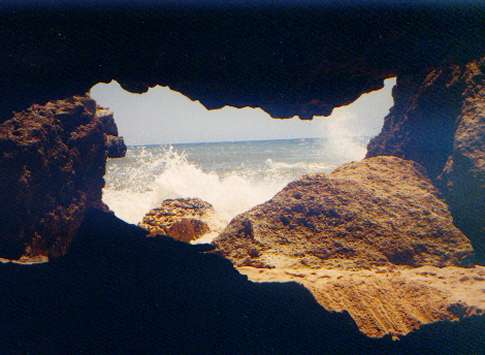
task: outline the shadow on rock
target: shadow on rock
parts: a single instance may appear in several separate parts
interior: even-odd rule
[[[0,348],[3,353],[160,353],[245,353],[385,353],[393,350],[402,352],[433,349],[448,352],[478,353],[484,348],[485,318],[474,318],[458,323],[437,324],[423,329],[395,344],[388,339],[373,339],[363,336],[347,314],[327,312],[317,304],[309,292],[295,283],[251,283],[234,269],[229,262],[216,255],[202,253],[206,247],[188,245],[166,238],[146,238],[142,230],[119,220],[111,214],[90,210],[69,254],[49,263],[29,266],[6,264],[0,266],[0,281],[2,286],[0,316]]]

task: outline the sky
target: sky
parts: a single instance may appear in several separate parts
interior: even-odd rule
[[[113,111],[120,135],[124,137],[127,145],[161,144],[250,140],[303,138],[312,137],[321,137],[376,136],[380,131],[385,117],[393,103],[391,93],[396,79],[386,79],[384,89],[365,94],[348,106],[335,109],[330,117],[316,117],[310,121],[297,119],[274,119],[260,109],[227,107],[208,111],[200,102],[191,100],[182,94],[167,87],[157,86],[142,94],[134,94],[126,91],[116,82],[96,84],[91,90],[91,95],[99,105],[106,107]]]

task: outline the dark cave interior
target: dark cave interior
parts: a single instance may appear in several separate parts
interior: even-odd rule
[[[473,207],[473,211],[457,217],[464,230],[469,225],[479,253],[483,240],[483,210],[485,198],[481,189],[484,173],[467,147],[482,148],[483,137],[455,133],[471,122],[480,125],[483,82],[484,6],[478,2],[454,3],[443,5],[344,4],[324,7],[239,8],[227,7],[210,8],[170,7],[160,5],[105,7],[55,7],[35,8],[0,5],[0,123],[8,122],[14,112],[24,111],[30,106],[86,93],[95,83],[116,80],[131,92],[142,92],[155,85],[167,85],[212,109],[226,105],[260,107],[275,117],[329,115],[333,108],[351,103],[363,93],[380,88],[386,78],[397,76],[396,105],[388,117],[383,134],[370,145],[371,154],[394,154],[421,162],[447,199],[459,212]],[[98,208],[96,191],[78,199],[94,200],[83,205],[81,222],[68,253],[46,264],[25,266],[8,263],[0,265],[0,279],[4,287],[0,317],[0,348],[7,353],[281,353],[484,353],[485,315],[455,321],[430,324],[394,343],[389,337],[374,340],[361,334],[348,314],[327,312],[317,304],[309,292],[295,283],[252,283],[238,273],[227,260],[207,252],[208,246],[190,246],[165,238],[149,240],[141,229],[123,222]],[[100,127],[93,127],[97,141],[88,135],[73,144],[56,125],[47,134],[53,140],[17,144],[7,131],[0,142],[4,155],[0,161],[0,195],[2,199],[0,230],[10,229],[12,211],[23,211],[11,193],[29,187],[33,192],[25,197],[39,204],[46,195],[51,203],[70,204],[70,198],[88,180],[72,171],[72,179],[57,174],[59,195],[49,193],[52,187],[22,181],[23,166],[11,162],[19,159],[35,169],[31,175],[40,179],[69,170],[53,168],[59,147],[104,153]],[[429,135],[439,137],[439,157],[427,154]],[[97,187],[105,167],[102,159],[93,163]],[[24,221],[37,218],[35,209],[26,211]],[[65,167],[80,163],[66,158]],[[19,124],[22,135],[30,128]],[[439,80],[428,81],[433,72]],[[442,106],[450,98],[457,102]]]

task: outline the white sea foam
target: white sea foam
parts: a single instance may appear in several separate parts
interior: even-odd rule
[[[147,211],[159,205],[165,198],[197,197],[207,201],[213,205],[222,223],[227,223],[231,218],[244,211],[271,198],[277,192],[287,184],[288,180],[282,179],[277,175],[263,177],[241,171],[220,175],[213,171],[206,172],[199,166],[189,160],[186,155],[170,148],[156,154],[145,150],[138,155],[136,167],[125,167],[113,166],[107,175],[117,176],[112,180],[108,177],[106,186],[103,192],[103,200],[115,213],[119,217],[131,223],[138,223]]]
[[[357,139],[345,136],[347,132],[338,127],[332,127],[336,138],[319,140],[318,139],[185,145],[178,145],[174,148],[165,146],[130,147],[125,158],[109,160],[106,177],[106,186],[103,191],[103,200],[119,218],[134,224],[138,223],[149,210],[159,206],[162,201],[168,198],[200,198],[212,204],[217,213],[211,227],[216,233],[222,230],[233,217],[253,207],[270,199],[288,183],[306,173],[329,172],[342,163],[362,158],[365,154],[366,139]],[[216,235],[212,235],[204,237],[211,238]]]
[[[282,162],[278,161],[274,161],[271,159],[266,159],[265,163],[268,169],[273,171],[284,170],[298,169],[309,173],[312,172],[317,172],[328,171],[333,169],[337,166],[331,164],[323,163],[304,162],[304,161],[293,163]]]

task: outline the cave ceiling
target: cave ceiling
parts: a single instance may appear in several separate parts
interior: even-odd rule
[[[484,6],[471,2],[459,5],[360,5],[332,2],[324,6],[242,7],[173,7],[160,5],[148,7],[33,7],[0,6],[0,92],[0,121],[10,118],[12,111],[18,111],[30,105],[86,92],[96,83],[116,80],[127,90],[140,93],[155,85],[167,85],[212,109],[226,105],[260,107],[275,117],[293,117],[310,118],[314,115],[329,115],[334,107],[349,104],[363,93],[381,88],[385,78],[422,70],[448,62],[463,62],[484,52]]]

